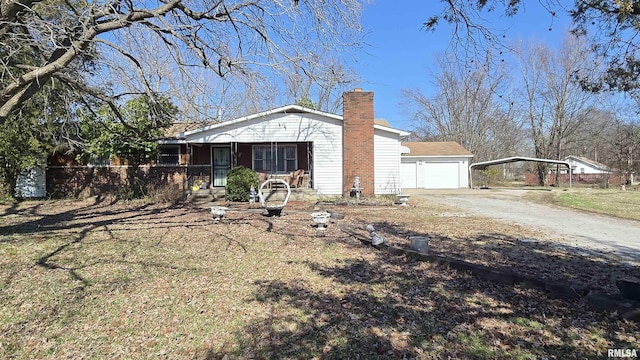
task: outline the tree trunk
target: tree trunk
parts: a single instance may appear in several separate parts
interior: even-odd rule
[[[542,163],[538,163],[537,166],[537,172],[539,180],[539,186],[543,186],[544,188],[546,181],[546,166]]]

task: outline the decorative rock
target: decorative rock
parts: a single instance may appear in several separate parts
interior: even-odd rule
[[[370,224],[366,225],[366,230],[370,233],[371,239],[371,245],[376,246],[383,244],[385,242],[385,238],[377,233],[375,230],[374,226]]]
[[[379,235],[374,231],[370,233],[371,235],[371,243],[373,246],[377,246],[382,244],[385,242],[385,238],[383,236]]]

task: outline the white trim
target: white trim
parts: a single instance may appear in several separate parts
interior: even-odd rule
[[[401,137],[406,137],[410,135],[412,133],[401,130],[377,124],[374,123],[374,129],[385,131],[399,135]],[[343,120],[342,116],[340,118]]]
[[[181,139],[160,139],[162,140],[158,140],[158,144],[163,145],[179,145],[188,143],[185,140]]]

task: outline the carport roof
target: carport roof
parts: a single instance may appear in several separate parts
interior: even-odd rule
[[[548,159],[525,157],[509,157],[505,158],[487,161],[475,163],[470,165],[469,169],[470,171],[475,169],[482,170],[486,169],[488,166],[508,163],[522,161],[542,162],[559,164],[567,166],[569,168],[571,168],[571,164],[566,161]]]
[[[476,169],[483,170],[487,168],[488,166],[508,163],[522,161],[542,162],[549,163],[559,164],[567,166],[568,169],[571,170],[571,164],[566,161],[547,159],[538,158],[522,157],[510,157],[506,158],[476,163],[469,165],[469,174],[471,175],[472,170]],[[572,173],[573,172],[569,171],[569,187],[572,187]],[[473,179],[470,175],[470,186],[473,187]]]

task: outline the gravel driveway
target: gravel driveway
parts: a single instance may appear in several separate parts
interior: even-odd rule
[[[435,202],[449,206],[465,213],[497,219],[535,228],[548,234],[548,239],[539,240],[553,240],[580,250],[594,250],[600,252],[615,254],[625,260],[636,263],[640,262],[640,221],[626,220],[562,208],[542,205],[525,200],[524,195],[529,191],[541,191],[537,190],[493,189],[488,190],[468,189],[461,190],[419,190],[405,191],[413,196],[423,197],[429,201]]]

